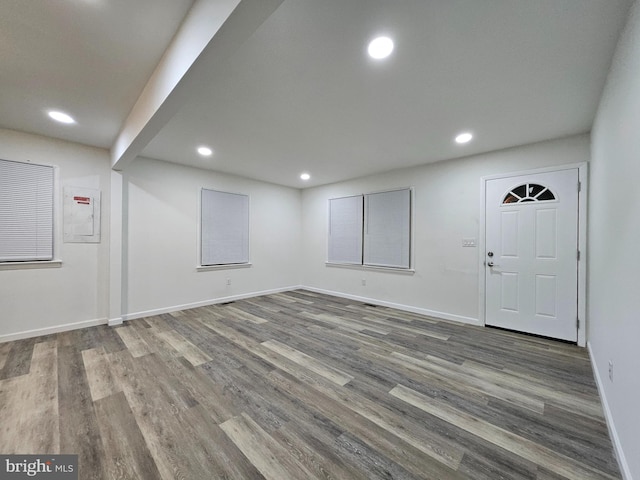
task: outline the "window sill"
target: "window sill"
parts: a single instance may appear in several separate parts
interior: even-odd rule
[[[335,263],[325,262],[326,267],[342,268],[359,270],[366,271],[376,271],[388,273],[392,273],[406,275],[415,275],[415,269],[409,268],[387,267],[366,265],[350,264]]]
[[[229,264],[221,265],[201,266],[197,266],[196,269],[199,272],[222,270],[233,269],[248,268],[252,267],[252,263],[245,263],[241,264]]]
[[[50,261],[38,261],[16,262],[0,262],[0,271],[5,270],[13,270],[36,269],[59,268],[63,265],[61,260],[52,260]]]

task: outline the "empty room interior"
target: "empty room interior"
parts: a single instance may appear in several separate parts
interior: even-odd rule
[[[640,479],[640,296],[638,292],[640,221],[640,3],[632,0],[11,0],[0,3],[0,455],[77,456],[76,479],[220,479]],[[0,468],[1,478],[12,478],[8,459]]]

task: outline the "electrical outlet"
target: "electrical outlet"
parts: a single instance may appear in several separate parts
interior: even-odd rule
[[[612,383],[613,381],[613,361],[611,360],[609,360],[608,367],[608,371],[609,379]]]
[[[361,285],[364,286],[366,286],[366,279],[362,279],[361,281]]]

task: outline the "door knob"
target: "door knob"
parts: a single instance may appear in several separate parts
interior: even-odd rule
[[[494,262],[490,261],[486,264],[490,267],[498,266],[499,265],[495,265]]]

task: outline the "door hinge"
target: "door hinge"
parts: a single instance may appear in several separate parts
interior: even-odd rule
[[[578,317],[576,319],[576,327],[579,331],[580,327],[580,321]]]
[[[577,191],[580,192],[581,192],[581,184],[580,180],[577,184]]]
[[[581,254],[580,250],[577,250],[577,259],[579,262],[581,258]]]

